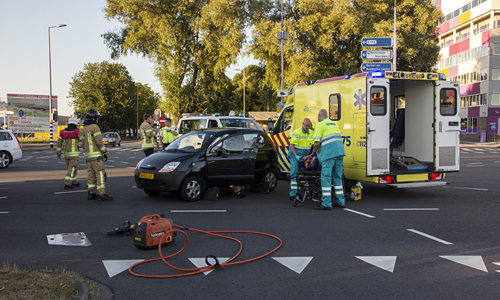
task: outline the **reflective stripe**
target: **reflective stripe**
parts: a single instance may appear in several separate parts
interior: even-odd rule
[[[101,132],[98,132],[94,133],[94,137],[95,136],[101,135]]]
[[[331,195],[330,191],[329,193],[322,193],[322,196],[331,196]]]
[[[344,187],[342,186],[334,186],[335,189],[341,189]]]
[[[58,147],[57,148],[57,152],[61,152],[62,148]]]
[[[321,141],[323,139],[319,136],[316,136],[312,139]]]
[[[101,151],[105,151],[106,149],[106,147],[104,146],[100,148]]]
[[[340,138],[334,138],[336,139],[332,139],[327,141],[323,143],[322,144],[322,145],[326,145],[332,142],[340,142],[343,140]]]
[[[341,137],[341,134],[339,133],[333,133],[328,135],[327,135],[322,138],[325,139],[326,139],[333,136]]]
[[[343,194],[343,191],[335,191],[335,194]]]
[[[301,136],[298,134],[292,134],[292,136],[299,137]]]
[[[297,146],[293,146],[297,149],[306,150],[308,150],[312,147],[305,147]]]
[[[290,190],[297,190],[297,187],[291,187]]]
[[[87,184],[87,187],[89,188],[93,188],[97,185],[93,184]]]

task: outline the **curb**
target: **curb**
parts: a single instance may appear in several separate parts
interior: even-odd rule
[[[75,299],[82,300],[88,300],[90,295],[90,291],[86,283],[72,276],[74,281],[74,285],[76,292]],[[85,277],[87,281],[91,281],[94,286],[99,290],[99,298],[97,299],[104,300],[114,300],[114,295],[111,289],[107,286],[99,282],[92,280],[89,278]]]
[[[74,281],[74,285],[77,295],[76,293],[76,298],[77,296],[79,300],[87,300],[89,297],[89,289],[87,285],[85,283],[78,279],[72,276],[71,277],[72,277]]]

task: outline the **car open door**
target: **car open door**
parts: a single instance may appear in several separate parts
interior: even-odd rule
[[[366,156],[367,154],[366,165],[367,176],[373,176],[389,174],[390,168],[390,151],[389,147],[390,143],[390,111],[389,107],[390,91],[389,80],[384,78],[367,78],[366,104],[367,108],[366,116],[367,124],[366,129],[367,145]]]
[[[222,139],[209,148],[207,152],[207,163],[208,181],[210,185],[220,186],[235,185],[253,185],[255,182],[255,166],[258,148],[257,149],[259,133],[237,133]]]
[[[459,152],[460,148],[459,141],[459,137],[461,125],[461,120],[459,115],[458,102],[459,96],[458,83],[445,81],[437,81],[435,91],[435,111],[434,134],[434,163],[435,171],[439,172],[444,171],[459,171]]]

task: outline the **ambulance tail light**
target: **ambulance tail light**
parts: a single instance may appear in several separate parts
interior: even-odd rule
[[[427,79],[437,79],[438,75],[436,74],[427,74]]]
[[[379,181],[378,183],[386,184],[390,184],[395,183],[394,177],[392,176],[381,176],[383,177],[379,177]]]
[[[17,136],[16,134],[15,136],[18,143],[18,147],[22,146],[21,145],[21,143],[18,137]]]
[[[443,178],[443,174],[441,173],[431,173],[427,175],[429,176],[428,177],[430,181],[439,180],[441,180]]]

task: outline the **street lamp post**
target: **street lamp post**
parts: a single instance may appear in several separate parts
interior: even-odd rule
[[[50,35],[50,29],[53,28],[58,28],[68,26],[65,24],[58,24],[60,25],[53,26],[49,26],[48,29],[48,41],[49,61],[49,83],[50,87],[49,102],[49,115],[50,135],[50,147],[53,148],[53,129],[52,102],[52,89],[51,68],[51,56]]]
[[[136,84],[137,92],[137,113],[136,130],[136,135],[139,140],[139,123],[138,125],[139,119],[139,103],[138,88],[140,83],[138,83]],[[149,86],[148,84],[144,84],[143,86]]]
[[[245,117],[245,109],[246,111],[245,102],[245,69],[234,69],[237,71],[242,71],[243,73],[243,114]]]

